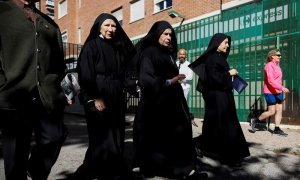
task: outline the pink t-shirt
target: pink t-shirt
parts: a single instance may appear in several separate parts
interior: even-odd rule
[[[267,63],[264,68],[264,81],[263,92],[266,94],[277,94],[282,93],[282,88],[285,86],[282,86],[282,73],[281,69],[279,65],[279,62],[273,59],[273,60]]]

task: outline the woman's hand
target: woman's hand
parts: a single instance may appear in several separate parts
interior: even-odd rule
[[[70,99],[66,99],[67,103],[67,105],[71,105],[75,103],[75,98],[72,99],[68,100]]]
[[[234,76],[238,74],[238,71],[235,69],[231,69],[230,71],[229,69],[229,74],[232,76]]]
[[[289,93],[290,92],[288,88],[284,87],[283,86],[282,91],[285,93]]]
[[[105,110],[106,106],[103,100],[104,99],[96,99],[94,102],[95,107],[98,111],[102,111]]]
[[[171,80],[171,84],[179,83],[184,79],[187,77],[183,74],[178,74],[178,75],[172,78]]]

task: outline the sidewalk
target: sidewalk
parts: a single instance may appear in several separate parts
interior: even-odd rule
[[[275,135],[271,135],[275,125],[271,124],[269,131],[263,129],[264,125],[259,128],[261,130],[251,133],[249,123],[241,123],[242,128],[246,139],[249,145],[251,156],[246,158],[242,168],[230,168],[219,163],[211,159],[205,157],[200,160],[203,162],[203,171],[208,173],[210,179],[218,179],[222,180],[229,179],[239,179],[246,180],[244,179],[255,180],[293,180],[300,179],[300,127],[296,126],[283,126],[283,130],[288,134],[287,138]],[[197,128],[193,128],[195,135],[201,134],[202,122],[200,119],[196,120],[199,127]]]
[[[282,129],[289,135],[286,137],[282,137],[274,135],[268,131],[258,131],[255,133],[250,133],[250,127],[248,123],[241,123],[245,137],[249,144],[251,156],[246,159],[242,168],[232,168],[222,165],[215,161],[206,157],[200,158],[200,169],[208,174],[209,179],[232,180],[230,179],[253,180],[300,180],[300,127],[296,126],[286,126]],[[88,139],[84,117],[78,115],[66,114],[65,118],[65,122],[69,130],[69,135],[62,149],[59,157],[49,177],[49,180],[53,180],[64,177],[64,175],[75,171],[78,166],[82,163],[85,153],[87,147]],[[129,161],[132,156],[132,126],[126,126],[125,154]],[[199,127],[193,127],[194,136],[201,134],[202,122],[199,118],[195,120]],[[0,161],[0,180],[4,180],[3,163],[2,155]],[[134,117],[131,116],[127,117],[127,121],[132,123]],[[164,180],[165,178],[156,177],[151,180]],[[270,130],[273,130],[272,124],[271,126]]]
[[[272,135],[272,133],[268,131],[258,131],[255,133],[250,133],[250,127],[248,123],[241,123],[246,140],[249,143],[251,156],[246,159],[243,167],[238,169],[234,169],[221,165],[217,162],[211,159],[204,157],[200,159],[202,172],[208,172],[209,179],[218,179],[223,180],[230,179],[273,180],[293,180],[300,179],[300,127],[294,126],[284,128],[283,130],[289,134],[288,137],[283,137]],[[58,160],[52,171],[49,179],[51,180],[59,177],[66,172],[73,172],[81,164],[87,145],[87,136],[84,122],[84,118],[79,116],[67,115],[66,118],[66,123],[69,127],[70,135],[62,150]],[[129,125],[126,129],[127,134],[125,142],[127,159],[131,157],[130,149],[132,141],[132,127]],[[196,119],[197,127],[193,127],[194,136],[201,134],[202,122],[200,119]],[[127,118],[128,122],[132,122],[134,117],[130,116]],[[161,180],[165,178],[156,177],[152,180]],[[274,129],[271,123],[270,130]]]

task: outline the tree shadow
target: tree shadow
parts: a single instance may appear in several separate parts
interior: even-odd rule
[[[255,180],[266,179],[270,180],[287,179],[299,179],[300,170],[299,166],[300,164],[300,158],[294,159],[290,153],[291,148],[285,148],[275,151],[270,151],[264,152],[258,155],[254,156],[247,157],[243,162],[241,167],[232,167],[222,164],[217,160],[213,158],[204,156],[198,158],[198,169],[199,171],[208,173],[209,179],[224,180],[241,180],[239,179],[248,180]],[[254,143],[249,143],[249,147],[262,148],[262,144]]]
[[[300,150],[295,152],[290,148],[266,149],[261,143],[250,142],[248,147],[259,149],[259,153],[245,159],[242,167],[230,167],[222,164],[208,157],[198,157],[197,168],[200,172],[204,172],[208,174],[210,179],[224,180],[228,179],[232,180],[238,179],[253,180],[266,179],[270,180],[285,179],[287,180],[292,179],[299,179],[300,169]],[[76,145],[80,147],[88,147],[88,138],[85,120],[84,116],[79,114],[65,113],[65,123],[69,131],[69,134],[63,146],[63,148],[67,146]],[[134,153],[132,138],[133,133],[132,126],[132,116],[131,119],[127,119],[125,133],[126,131],[125,142],[125,157],[130,168],[132,168]],[[66,175],[73,172],[66,170],[69,167],[64,167],[64,169],[59,169],[54,173],[57,175]],[[2,152],[2,145],[0,142],[0,161],[3,157]],[[3,164],[0,165],[0,170],[3,166]],[[296,148],[300,149],[300,145]]]
[[[84,147],[87,147],[88,145],[88,137],[85,118],[83,115],[69,113],[65,113],[65,115],[64,122],[67,127],[69,133],[67,138],[63,145],[64,146],[73,145],[75,144],[80,145]]]

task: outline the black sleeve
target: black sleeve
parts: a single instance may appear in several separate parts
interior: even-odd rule
[[[158,74],[155,63],[158,61],[154,55],[152,54],[156,54],[150,51],[145,51],[147,52],[144,52],[140,59],[139,78],[139,83],[145,91],[149,91],[153,93],[157,93],[160,92],[163,87],[165,83],[166,79],[162,79]]]
[[[90,43],[88,43],[81,51],[81,52],[77,66],[78,77],[81,88],[81,97],[83,102],[81,103],[86,103],[87,101],[95,99],[97,96],[97,89],[95,77],[96,77],[95,68],[95,62],[94,60],[95,56],[93,52],[93,50]]]
[[[207,84],[210,89],[220,89],[218,90],[232,89],[232,78],[229,72],[228,73],[228,69],[223,61],[226,61],[222,59],[220,59],[212,58],[207,60],[205,70],[206,70]]]

